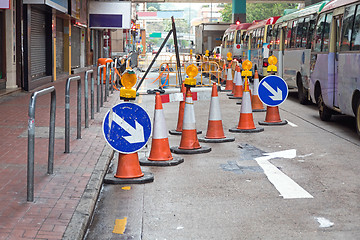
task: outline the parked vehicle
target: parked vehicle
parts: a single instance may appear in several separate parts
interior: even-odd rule
[[[356,131],[360,137],[360,0],[335,0],[330,2],[321,10],[317,21],[311,49],[310,74],[310,93],[312,98],[315,99],[318,106],[320,118],[325,121],[330,120],[332,115],[336,113],[344,114],[356,117]]]
[[[311,42],[318,14],[329,1],[323,1],[292,13],[285,15],[278,19],[272,32],[272,37],[270,43],[270,55],[275,55],[278,59],[278,75],[280,76],[286,81],[289,88],[298,88],[298,99],[301,104],[307,104],[310,100],[309,88],[310,68]]]
[[[195,27],[195,54],[205,54],[205,51],[208,50],[210,51],[216,47],[221,45],[222,37],[224,34],[225,30],[229,27],[229,23],[222,23],[218,22],[216,23],[203,23],[196,26]]]
[[[225,32],[222,41],[221,50],[222,48],[221,55],[222,58],[226,58],[227,53],[229,52],[232,54],[233,58],[240,62],[244,61],[246,48],[244,48],[244,40],[246,32],[246,30],[253,24],[251,23],[244,23],[240,24],[232,24]]]

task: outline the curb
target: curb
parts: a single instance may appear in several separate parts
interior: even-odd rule
[[[78,239],[80,240],[84,238],[87,229],[91,221],[92,217],[96,204],[102,185],[104,177],[106,173],[111,160],[113,158],[114,154],[113,150],[105,144],[104,148],[99,158],[95,167],[82,196],[78,205],[75,210],[73,215],[66,229],[62,239],[66,239],[71,240]]]

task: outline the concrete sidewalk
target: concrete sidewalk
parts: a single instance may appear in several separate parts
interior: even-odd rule
[[[101,128],[103,117],[110,107],[119,101],[119,93],[115,90],[104,104],[99,113],[96,112],[96,86],[95,90],[95,120],[89,120],[89,128],[85,128],[84,99],[84,73],[81,73],[82,83],[82,100],[81,133],[82,139],[76,139],[76,115],[77,83],[72,81],[70,89],[70,125],[71,129],[70,142],[70,153],[64,154],[65,146],[64,132],[65,122],[65,78],[48,85],[54,85],[56,90],[56,124],[54,162],[54,174],[47,175],[48,145],[48,134],[50,106],[50,94],[38,97],[36,104],[35,124],[36,128],[35,139],[35,161],[34,202],[27,202],[27,152],[28,110],[31,93],[19,91],[6,96],[0,97],[0,137],[0,239],[77,239],[81,238],[87,222],[95,205],[103,177],[109,164],[112,151],[106,144],[103,138]],[[94,69],[94,77],[96,77],[96,70]]]

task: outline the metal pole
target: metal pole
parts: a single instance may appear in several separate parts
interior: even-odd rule
[[[101,88],[100,93],[101,91],[100,96],[100,107],[103,107],[104,100],[103,87],[103,83],[104,79],[103,78],[103,74],[105,70],[104,68],[107,66],[103,65],[104,67],[101,68],[102,72],[101,70],[100,79],[100,86]]]
[[[171,17],[172,21],[172,27],[174,43],[175,51],[176,55],[177,67],[177,72],[179,79],[180,86],[183,86],[182,85],[181,67],[179,54],[177,38],[174,18],[173,16]],[[181,87],[180,88],[180,93],[181,91]]]
[[[97,74],[97,112],[100,112],[100,81],[101,73],[101,69],[103,65],[99,66],[98,65]]]
[[[55,87],[54,86],[38,91],[34,92],[31,96],[29,105],[28,116],[29,116],[28,123],[28,150],[27,173],[27,201],[33,202],[34,198],[34,156],[35,134],[35,110],[36,100],[37,96],[40,96],[51,92],[51,107],[50,114],[49,139],[48,162],[48,173],[51,174],[53,173],[53,165],[54,149],[55,127],[56,100]]]
[[[153,59],[150,64],[142,78],[136,88],[136,91],[138,91],[138,90],[146,77],[152,66],[155,62],[161,51],[165,45],[171,35],[173,30],[170,30],[168,34],[164,40],[158,51]]]
[[[81,110],[81,80],[80,76],[75,76],[67,79],[65,93],[65,153],[69,153],[70,151],[70,84],[71,80],[78,81],[78,98],[77,103],[78,101],[77,121],[77,138],[79,138],[79,133],[81,139],[81,126],[79,126],[79,120],[81,125],[81,112],[79,113]]]
[[[77,139],[81,139],[81,79],[79,76],[79,80],[77,82]]]
[[[94,119],[94,83],[93,70],[90,70],[87,72],[91,73],[91,100],[90,104],[91,112],[90,116],[91,114],[91,119]]]
[[[56,107],[56,94],[55,87],[54,89],[51,93],[51,104],[50,113],[49,140],[48,160],[48,174],[53,174],[54,153],[55,131],[55,127]]]
[[[85,104],[84,102],[85,112],[85,128],[89,128],[89,119],[88,102],[88,75],[89,71],[87,71],[85,72],[84,87],[84,96]]]
[[[113,94],[113,89],[114,89],[113,85],[117,82],[115,81],[116,73],[115,75],[116,64],[114,63],[117,63],[117,59],[116,57],[115,62],[112,62],[111,65],[111,84],[110,88],[111,90],[111,94]]]
[[[107,102],[107,98],[109,95],[109,86],[110,70],[110,64],[108,61],[106,64],[106,75],[105,90],[105,97],[104,101]]]

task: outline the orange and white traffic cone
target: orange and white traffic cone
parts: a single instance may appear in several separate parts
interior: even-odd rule
[[[212,94],[211,98],[209,116],[207,133],[205,137],[203,138],[199,138],[199,141],[202,142],[218,143],[225,142],[230,142],[235,141],[235,138],[230,138],[225,136],[224,134],[221,115],[219,99],[217,89],[216,83],[213,83],[212,90]]]
[[[239,65],[235,74],[235,82],[234,95],[228,98],[233,99],[242,99],[243,95],[243,87],[242,80],[243,82],[241,75],[240,69]]]
[[[279,112],[279,110],[278,106],[273,107],[271,106],[267,106],[265,121],[259,121],[258,123],[261,125],[286,125],[288,122],[285,120],[281,120]]]
[[[173,157],[170,151],[169,143],[166,126],[162,103],[159,91],[157,92],[155,98],[155,108],[153,124],[153,129],[152,142],[150,154],[148,158],[140,158],[140,164],[146,166],[172,166],[177,165],[183,162],[185,160],[181,157]]]
[[[172,135],[181,135],[182,133],[183,119],[184,113],[185,101],[180,101],[179,104],[178,120],[177,124],[177,128],[174,130],[169,130],[169,133]],[[182,85],[181,92],[184,94],[186,94],[186,88],[183,83]],[[201,134],[202,132],[203,131],[199,130],[198,129],[197,134]]]
[[[232,70],[231,66],[231,62],[230,62],[228,67],[227,70],[226,85],[224,91],[232,91],[233,85]]]
[[[170,147],[171,152],[175,153],[184,154],[191,154],[206,153],[211,151],[211,147],[201,147],[198,140],[197,136],[195,119],[194,104],[193,106],[192,94],[189,87],[187,89],[186,96],[184,113],[183,126],[180,144],[178,147]]]
[[[255,70],[254,79],[253,88],[252,101],[251,99],[252,107],[252,111],[255,112],[262,112],[266,111],[264,107],[262,102],[259,97],[258,94],[259,78],[257,70]]]
[[[256,128],[253,119],[253,117],[251,105],[251,100],[249,86],[247,78],[245,78],[245,87],[243,93],[242,104],[240,114],[239,122],[237,128],[233,128],[228,130],[231,132],[249,133],[260,132],[264,130],[264,128]]]
[[[142,172],[139,163],[138,152],[127,154],[119,153],[118,160],[118,164],[117,169],[115,175],[111,173],[107,174],[104,178],[104,183],[111,184],[139,184],[153,182],[154,178],[154,174],[147,172]]]

